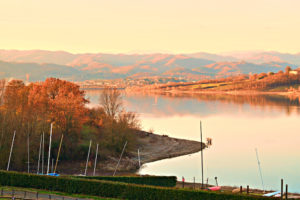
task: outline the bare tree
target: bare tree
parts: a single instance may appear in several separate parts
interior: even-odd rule
[[[100,97],[100,104],[103,108],[105,112],[110,119],[116,119],[117,115],[122,111],[122,101],[121,92],[116,88],[112,88],[106,87],[103,91]]]
[[[123,124],[127,127],[131,129],[139,130],[140,128],[140,122],[137,114],[133,112],[125,112],[125,111],[121,113],[120,114],[118,118],[119,122]]]

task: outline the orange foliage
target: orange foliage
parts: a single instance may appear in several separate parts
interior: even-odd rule
[[[4,110],[9,111],[12,115],[17,116],[21,115],[22,121],[26,123],[36,123],[51,124],[53,121],[56,125],[55,127],[63,133],[70,133],[71,131],[78,132],[75,128],[80,129],[82,125],[86,120],[86,115],[87,109],[84,104],[88,103],[84,96],[84,91],[81,91],[78,86],[70,82],[65,81],[53,78],[48,78],[45,82],[35,83],[25,86],[23,82],[19,80],[14,80],[9,82],[4,96]]]

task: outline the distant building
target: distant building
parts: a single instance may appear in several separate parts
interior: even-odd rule
[[[299,70],[292,70],[288,72],[290,73],[288,74],[292,74],[297,75],[299,74]]]

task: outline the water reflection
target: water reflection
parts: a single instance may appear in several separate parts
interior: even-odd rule
[[[259,151],[264,181],[267,189],[280,189],[280,179],[284,177],[285,183],[289,184],[290,191],[300,192],[300,174],[296,171],[300,170],[300,135],[299,116],[300,110],[299,99],[282,96],[254,95],[211,95],[147,94],[127,94],[123,96],[127,110],[139,112],[143,127],[146,131],[151,128],[158,134],[166,134],[174,137],[199,140],[199,120],[202,119],[204,137],[209,137],[213,139],[213,146],[204,152],[205,159],[205,179],[209,178],[209,183],[214,183],[214,177],[217,176],[221,185],[240,185],[261,188],[261,185],[255,153],[257,147]],[[185,176],[186,180],[192,181],[194,176],[199,182],[201,178],[200,155],[198,154],[159,161],[147,164],[139,173],[143,174],[170,175]],[[87,94],[90,98],[93,107],[97,104],[100,93],[99,91],[88,91]]]
[[[270,111],[277,110],[281,112],[284,112],[288,115],[294,112],[300,115],[300,101],[298,97],[293,97],[277,95],[244,95],[222,94],[184,94],[186,93],[178,94],[169,93],[157,94],[148,94],[126,93],[125,99],[128,105],[135,109],[137,102],[140,106],[138,110],[146,113],[154,108],[154,111],[161,116],[172,115],[189,115],[193,114],[210,115],[220,111],[229,112],[236,112],[236,109],[247,109],[251,106],[251,109],[269,110]]]

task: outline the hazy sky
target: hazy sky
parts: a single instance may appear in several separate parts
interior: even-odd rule
[[[161,52],[184,53],[205,51],[213,53],[237,51],[260,50],[272,50],[293,53],[300,52],[300,0],[104,0],[0,0],[0,49],[30,49],[63,50],[73,52],[108,52],[112,53],[153,52]]]

